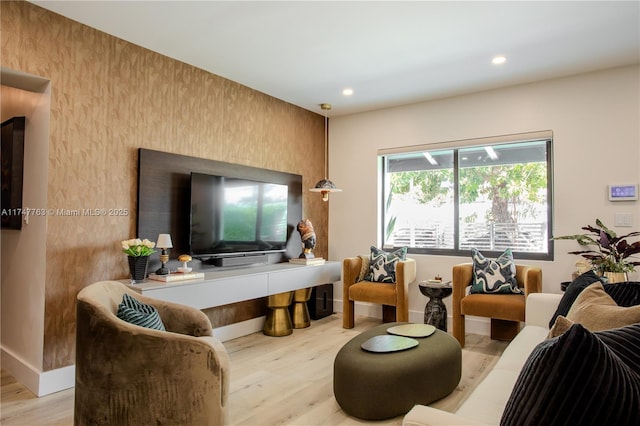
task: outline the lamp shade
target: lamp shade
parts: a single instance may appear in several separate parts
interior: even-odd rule
[[[315,192],[321,192],[323,201],[328,201],[328,194],[331,192],[342,192],[342,189],[338,189],[333,182],[327,179],[321,179],[315,186],[315,187],[310,189],[310,191]]]
[[[163,249],[172,248],[173,246],[170,234],[159,234],[157,240],[156,247]]]
[[[334,183],[330,180],[326,179],[321,179],[323,180],[318,181],[314,188],[310,189],[310,191],[315,192],[321,192],[325,191],[330,192],[341,192],[342,190],[337,188]]]

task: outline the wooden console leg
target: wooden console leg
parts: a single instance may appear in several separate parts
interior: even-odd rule
[[[491,339],[498,340],[504,340],[509,341],[513,339],[520,330],[520,323],[517,321],[512,321],[496,319],[491,319]]]

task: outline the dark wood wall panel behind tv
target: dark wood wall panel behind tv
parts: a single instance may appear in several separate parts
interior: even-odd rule
[[[15,229],[20,230],[22,226],[23,175],[24,169],[24,149],[25,127],[26,120],[24,116],[10,118],[1,124],[1,144],[2,176],[1,205],[2,209],[1,224],[1,228]]]
[[[260,181],[266,181],[288,185],[289,194],[287,215],[288,219],[287,257],[297,257],[301,248],[301,240],[296,227],[302,216],[302,176],[293,174],[175,154],[139,148],[138,165],[138,196],[137,237],[157,241],[158,234],[170,233],[174,247],[169,254],[173,260],[180,254],[189,253],[190,211],[190,173],[194,172],[232,177],[240,177]],[[159,264],[157,253],[150,262],[149,271],[155,270]]]

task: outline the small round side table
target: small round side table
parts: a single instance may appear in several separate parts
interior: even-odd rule
[[[293,303],[290,308],[293,328],[297,329],[309,327],[310,325],[310,316],[307,304],[307,301],[310,299],[312,288],[306,288],[293,291]]]
[[[265,335],[278,337],[289,335],[293,333],[293,326],[288,308],[292,301],[293,297],[293,291],[291,291],[268,296],[268,311],[263,328],[263,332]]]
[[[450,283],[440,283],[420,282],[419,287],[422,294],[430,298],[429,302],[425,305],[424,323],[432,325],[443,331],[447,332],[447,311],[442,299],[451,295],[452,293],[452,288]]]

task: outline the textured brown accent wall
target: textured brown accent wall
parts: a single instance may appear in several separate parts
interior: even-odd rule
[[[137,148],[141,147],[299,174],[303,176],[303,188],[309,188],[323,177],[323,115],[305,110],[204,71],[168,58],[72,21],[28,3],[2,1],[0,5],[2,51],[0,61],[3,67],[43,77],[51,81],[50,149],[47,205],[48,209],[129,209],[129,216],[73,216],[51,215],[47,217],[47,245],[44,357],[44,371],[74,364],[75,298],[79,290],[94,281],[125,278],[127,274],[126,260],[118,247],[120,240],[134,237],[136,202]],[[304,191],[303,214],[314,223],[318,239],[316,255],[327,257],[328,209],[318,195]]]

